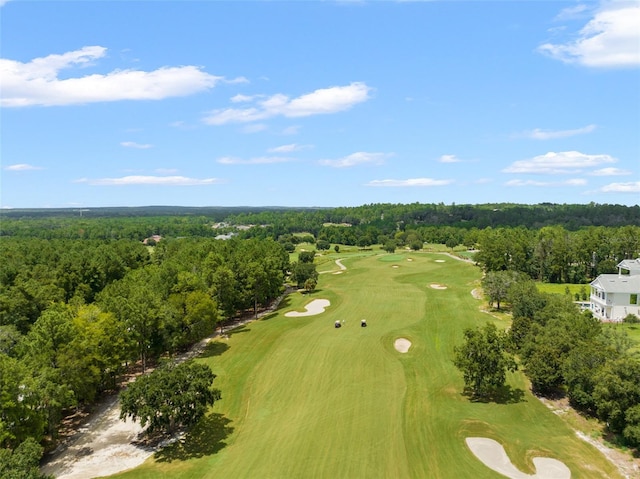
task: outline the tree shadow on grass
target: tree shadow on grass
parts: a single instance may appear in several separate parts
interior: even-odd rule
[[[212,455],[216,453],[226,446],[225,439],[233,432],[233,428],[229,426],[230,420],[225,417],[222,414],[214,413],[204,417],[195,425],[191,429],[183,438],[169,445],[155,453],[155,459],[159,462],[172,462],[176,460],[184,461],[189,459]]]
[[[277,313],[279,312],[271,312],[258,319],[262,321],[263,321],[271,319],[279,314]]]
[[[246,333],[251,331],[252,330],[245,325],[242,325],[237,327],[232,327],[232,328],[227,330],[227,329],[224,330],[224,334],[230,337],[236,334]]]
[[[507,384],[494,390],[489,394],[481,396],[477,395],[470,389],[465,389],[463,395],[469,398],[472,402],[506,404],[516,404],[525,401],[525,391],[519,388],[513,388]]]
[[[203,358],[207,358],[221,355],[229,349],[231,348],[227,343],[219,341],[210,341],[206,346],[203,351],[199,357]]]

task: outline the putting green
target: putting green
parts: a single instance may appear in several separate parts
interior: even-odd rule
[[[445,266],[433,262],[438,255],[411,253],[411,263],[402,254],[403,267],[392,270],[379,256],[340,256],[349,274],[321,276],[315,297],[329,299],[331,307],[317,316],[286,318],[285,311],[302,310],[311,297],[295,293],[284,299],[278,314],[231,332],[228,340],[215,342],[202,360],[213,367],[222,396],[210,415],[182,446],[174,445],[140,467],[120,477],[137,478],[439,478],[476,479],[501,477],[477,459],[465,444],[466,437],[486,437],[499,441],[520,472],[534,474],[533,456],[562,460],[577,478],[621,478],[615,469],[596,449],[581,440],[529,392],[522,373],[509,374],[509,386],[500,403],[473,403],[462,395],[462,377],[452,364],[453,346],[461,342],[463,329],[484,324],[492,317],[481,312],[470,291],[478,285],[481,271],[465,262],[451,261]],[[403,337],[412,344],[406,354],[395,350],[394,341]],[[430,284],[447,284],[447,290],[433,290]],[[334,328],[335,321],[344,321],[343,328]],[[369,327],[359,327],[364,317]]]

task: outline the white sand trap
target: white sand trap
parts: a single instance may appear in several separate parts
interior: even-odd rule
[[[429,285],[431,286],[430,287],[434,289],[443,290],[447,289],[447,286],[441,285],[442,284],[433,283]]]
[[[439,259],[437,260],[435,260],[435,262],[442,263],[446,262],[444,261],[446,260]]]
[[[400,267],[397,265],[394,265],[391,267],[395,269],[398,268]]]
[[[330,301],[326,299],[315,299],[309,303],[305,307],[305,312],[292,311],[285,313],[285,317],[295,317],[310,316],[320,314],[324,312],[326,307],[330,306]]]
[[[401,353],[407,353],[411,347],[411,343],[408,339],[404,338],[399,338],[394,341],[394,346],[397,351]]]
[[[414,260],[411,258],[407,258],[408,263],[409,262],[412,262]]]
[[[531,475],[523,473],[513,465],[502,445],[493,439],[478,437],[470,437],[466,439],[467,445],[478,459],[488,467],[497,472],[512,479],[571,479],[571,472],[564,463],[555,459],[537,457],[533,458],[533,463],[537,474]]]

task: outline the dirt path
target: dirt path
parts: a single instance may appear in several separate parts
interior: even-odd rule
[[[103,399],[70,438],[53,452],[43,458],[42,472],[60,479],[86,479],[110,475],[136,467],[141,464],[157,450],[166,445],[167,441],[161,443],[155,447],[146,447],[137,442],[143,429],[137,422],[119,420],[120,408],[117,394]],[[278,298],[266,309],[258,313],[257,318],[252,315],[243,317],[225,324],[225,330],[241,326],[275,311],[284,297],[291,290],[287,290],[282,296]],[[219,336],[219,330],[212,335],[202,340],[185,353],[174,359],[179,363],[200,355],[211,340]]]

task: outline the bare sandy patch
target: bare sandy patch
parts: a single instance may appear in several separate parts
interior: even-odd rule
[[[443,290],[447,289],[447,286],[441,285],[442,284],[433,283],[429,285],[432,289]]]
[[[394,265],[393,264],[392,268],[396,269],[400,267],[398,265]]]
[[[399,338],[394,341],[394,346],[397,351],[401,353],[407,353],[411,347],[411,343],[408,339],[404,338]]]
[[[411,258],[407,258],[408,263],[409,262],[412,262],[414,260]]]
[[[472,295],[474,299],[482,299],[482,293],[476,288],[471,291],[471,295]]]
[[[571,472],[564,463],[556,459],[536,457],[532,459],[536,472],[534,475],[526,474],[522,472],[513,465],[504,448],[500,443],[490,438],[476,437],[465,438],[467,445],[477,458],[488,467],[497,472],[511,479],[571,479]]]
[[[320,314],[324,312],[326,307],[330,306],[330,301],[326,299],[315,299],[307,304],[304,312],[292,311],[285,313],[285,317],[297,317],[310,316]]]
[[[444,261],[446,260],[439,259],[437,260],[435,260],[435,262],[442,263],[446,262]]]
[[[143,430],[139,423],[130,420],[124,421],[119,420],[120,409],[118,405],[107,410],[106,414],[95,419],[95,423],[86,425],[90,431],[67,448],[66,452],[45,465],[42,469],[43,473],[53,475],[59,479],[80,479],[105,476],[136,467],[141,464],[153,453],[153,449],[140,447],[133,443]]]

